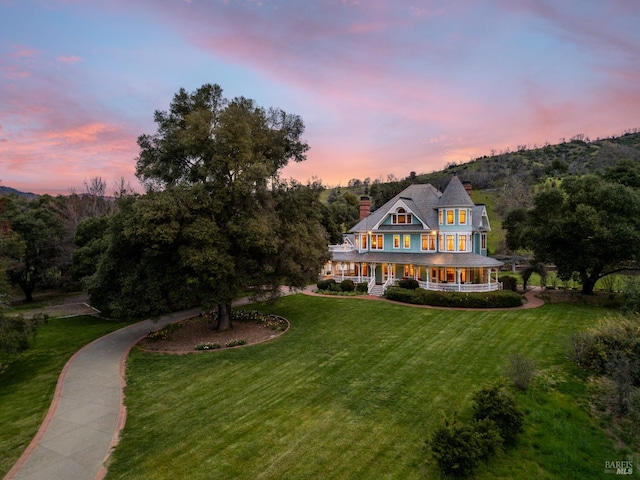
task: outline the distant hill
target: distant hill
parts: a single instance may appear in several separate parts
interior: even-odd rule
[[[454,171],[463,182],[470,182],[474,190],[478,189],[493,192],[504,192],[505,201],[509,200],[506,193],[513,196],[515,188],[519,189],[518,195],[525,191],[531,193],[535,185],[558,180],[570,175],[580,175],[592,173],[601,173],[624,159],[640,162],[640,132],[634,131],[618,137],[599,139],[592,141],[582,135],[577,135],[568,141],[553,145],[535,146],[522,145],[514,151],[497,152],[477,158],[465,163],[450,164],[442,170],[425,174],[417,174],[413,172],[406,178],[389,182],[376,181],[369,183],[355,179],[349,182],[349,186],[330,189],[325,195],[325,199],[348,192],[358,195],[368,195],[372,197],[374,208],[380,206],[412,183],[430,183],[442,191],[446,186]],[[508,210],[511,205],[505,205],[501,210]]]
[[[582,135],[576,135],[569,141],[553,145],[535,146],[522,145],[515,151],[495,152],[491,155],[477,158],[469,162],[460,164],[450,164],[445,170],[415,177],[416,181],[433,183],[435,187],[441,181],[446,181],[454,170],[462,180],[471,182],[476,189],[493,189],[502,187],[508,179],[515,178],[527,185],[533,185],[543,182],[549,178],[560,178],[570,175],[580,175],[592,173],[602,173],[608,168],[613,166],[623,159],[640,162],[640,132],[635,131],[621,136],[591,141]]]
[[[38,197],[40,195],[30,192],[22,192],[13,188],[5,186],[0,186],[0,195],[9,195],[13,194],[29,199],[34,199]]]

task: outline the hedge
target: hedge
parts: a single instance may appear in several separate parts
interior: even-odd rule
[[[474,292],[470,293],[458,292],[450,292],[430,291],[420,288],[414,290],[410,290],[397,287],[389,287],[385,292],[384,297],[390,300],[399,301],[405,303],[436,306],[466,308],[506,308],[522,306],[522,297],[514,291],[502,290],[490,292]]]

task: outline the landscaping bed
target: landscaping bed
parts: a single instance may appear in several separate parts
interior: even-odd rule
[[[213,350],[260,343],[274,338],[285,332],[288,327],[288,322],[280,317],[269,317],[265,321],[249,320],[239,320],[233,321],[233,328],[225,331],[216,330],[215,325],[205,318],[198,316],[168,326],[152,332],[137,345],[141,348],[148,351],[178,353],[185,353],[206,350]]]

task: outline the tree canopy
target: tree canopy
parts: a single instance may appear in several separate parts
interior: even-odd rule
[[[640,192],[624,184],[609,182],[597,174],[578,177],[568,177],[563,180],[560,188],[552,188],[542,191],[535,196],[533,208],[514,210],[508,214],[502,226],[507,230],[507,244],[510,249],[515,250],[524,248],[533,251],[537,262],[555,264],[560,278],[568,279],[577,274],[582,284],[582,293],[591,294],[598,279],[613,273],[640,267]]]
[[[145,196],[121,199],[109,229],[110,245],[101,262],[90,292],[97,306],[111,308],[121,314],[136,312],[136,304],[143,300],[149,307],[149,314],[171,308],[188,301],[199,302],[208,307],[217,306],[219,329],[230,328],[230,303],[242,293],[276,297],[282,284],[300,288],[314,280],[328,256],[326,233],[320,223],[319,187],[282,181],[279,171],[291,161],[304,161],[308,146],[301,138],[305,126],[300,118],[277,109],[265,110],[246,98],[224,99],[220,86],[207,84],[190,93],[182,89],[175,95],[169,110],[155,112],[156,134],[139,136],[140,153],[136,165],[137,177],[148,187]]]
[[[6,266],[6,275],[11,284],[19,286],[24,293],[26,301],[32,301],[35,288],[45,282],[53,275],[57,274],[65,266],[64,245],[65,230],[59,217],[51,208],[51,197],[45,195],[33,200],[26,200],[16,196],[3,198],[0,214],[0,254]]]

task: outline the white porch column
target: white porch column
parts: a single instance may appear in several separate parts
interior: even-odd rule
[[[487,278],[488,276],[487,290],[490,291],[491,289],[491,268],[487,268],[486,270]]]
[[[456,282],[458,289],[458,291],[461,291],[461,270],[460,268],[456,268]]]

